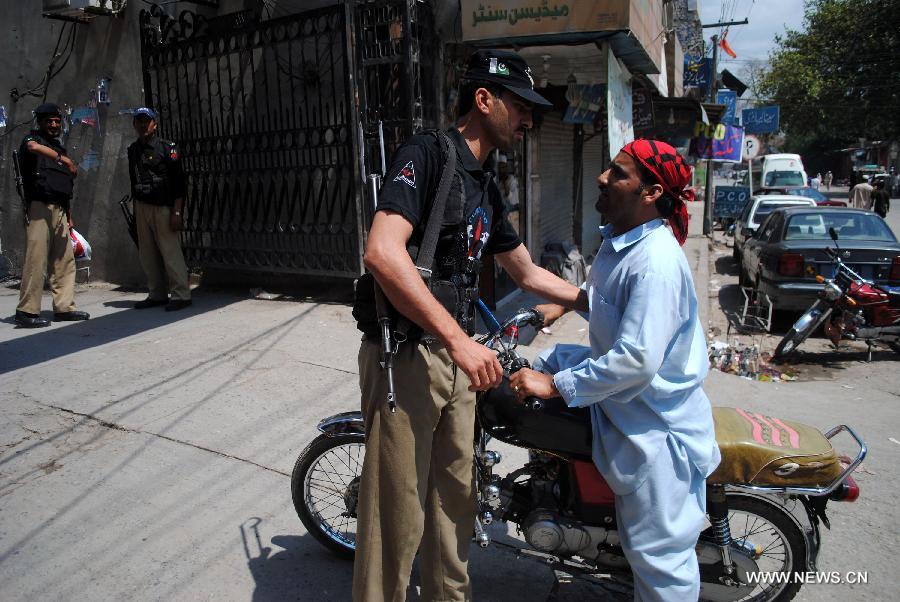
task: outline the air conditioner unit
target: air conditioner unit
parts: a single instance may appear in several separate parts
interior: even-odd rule
[[[44,17],[62,19],[84,20],[91,15],[116,15],[124,9],[127,0],[43,0],[43,8],[42,13]]]

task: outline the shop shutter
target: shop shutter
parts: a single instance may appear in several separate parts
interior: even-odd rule
[[[538,220],[539,226],[539,238],[541,249],[549,242],[557,242],[573,239],[573,166],[574,126],[562,122],[559,114],[550,114],[545,117],[540,129],[540,164],[541,188]]]

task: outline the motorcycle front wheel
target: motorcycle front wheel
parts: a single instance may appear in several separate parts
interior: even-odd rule
[[[773,354],[773,359],[781,359],[795,351],[799,346],[803,342],[822,324],[831,312],[831,308],[827,308],[821,300],[817,300],[795,323],[778,345]]]
[[[352,559],[355,551],[359,486],[365,450],[364,434],[348,433],[331,436],[321,435],[312,441],[297,459],[292,473],[291,484],[292,500],[297,513],[307,530],[317,541],[342,558]]]

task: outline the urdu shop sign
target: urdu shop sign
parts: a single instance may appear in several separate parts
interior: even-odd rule
[[[630,7],[628,0],[571,0],[558,2],[554,0],[495,0],[491,1],[461,0],[461,18],[464,41],[488,40],[515,37],[628,29]]]

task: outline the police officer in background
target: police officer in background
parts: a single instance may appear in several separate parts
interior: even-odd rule
[[[54,321],[76,321],[89,319],[89,313],[76,311],[74,302],[75,262],[69,231],[71,225],[70,206],[77,169],[58,139],[61,131],[62,113],[55,103],[43,103],[35,111],[38,129],[30,132],[22,141],[19,152],[25,199],[25,207],[30,220],[26,229],[26,249],[20,291],[20,297],[15,316],[16,325],[30,328],[48,326],[49,321],[40,317],[41,301],[44,285],[46,268],[53,301]]]
[[[157,115],[151,108],[141,107],[133,113],[133,126],[139,138],[128,147],[129,171],[133,198],[135,202],[135,215],[141,264],[148,280],[149,296],[134,304],[135,310],[164,305],[166,311],[179,310],[192,305],[187,271],[178,233],[181,229],[186,187],[185,177],[175,143],[157,137]]]

